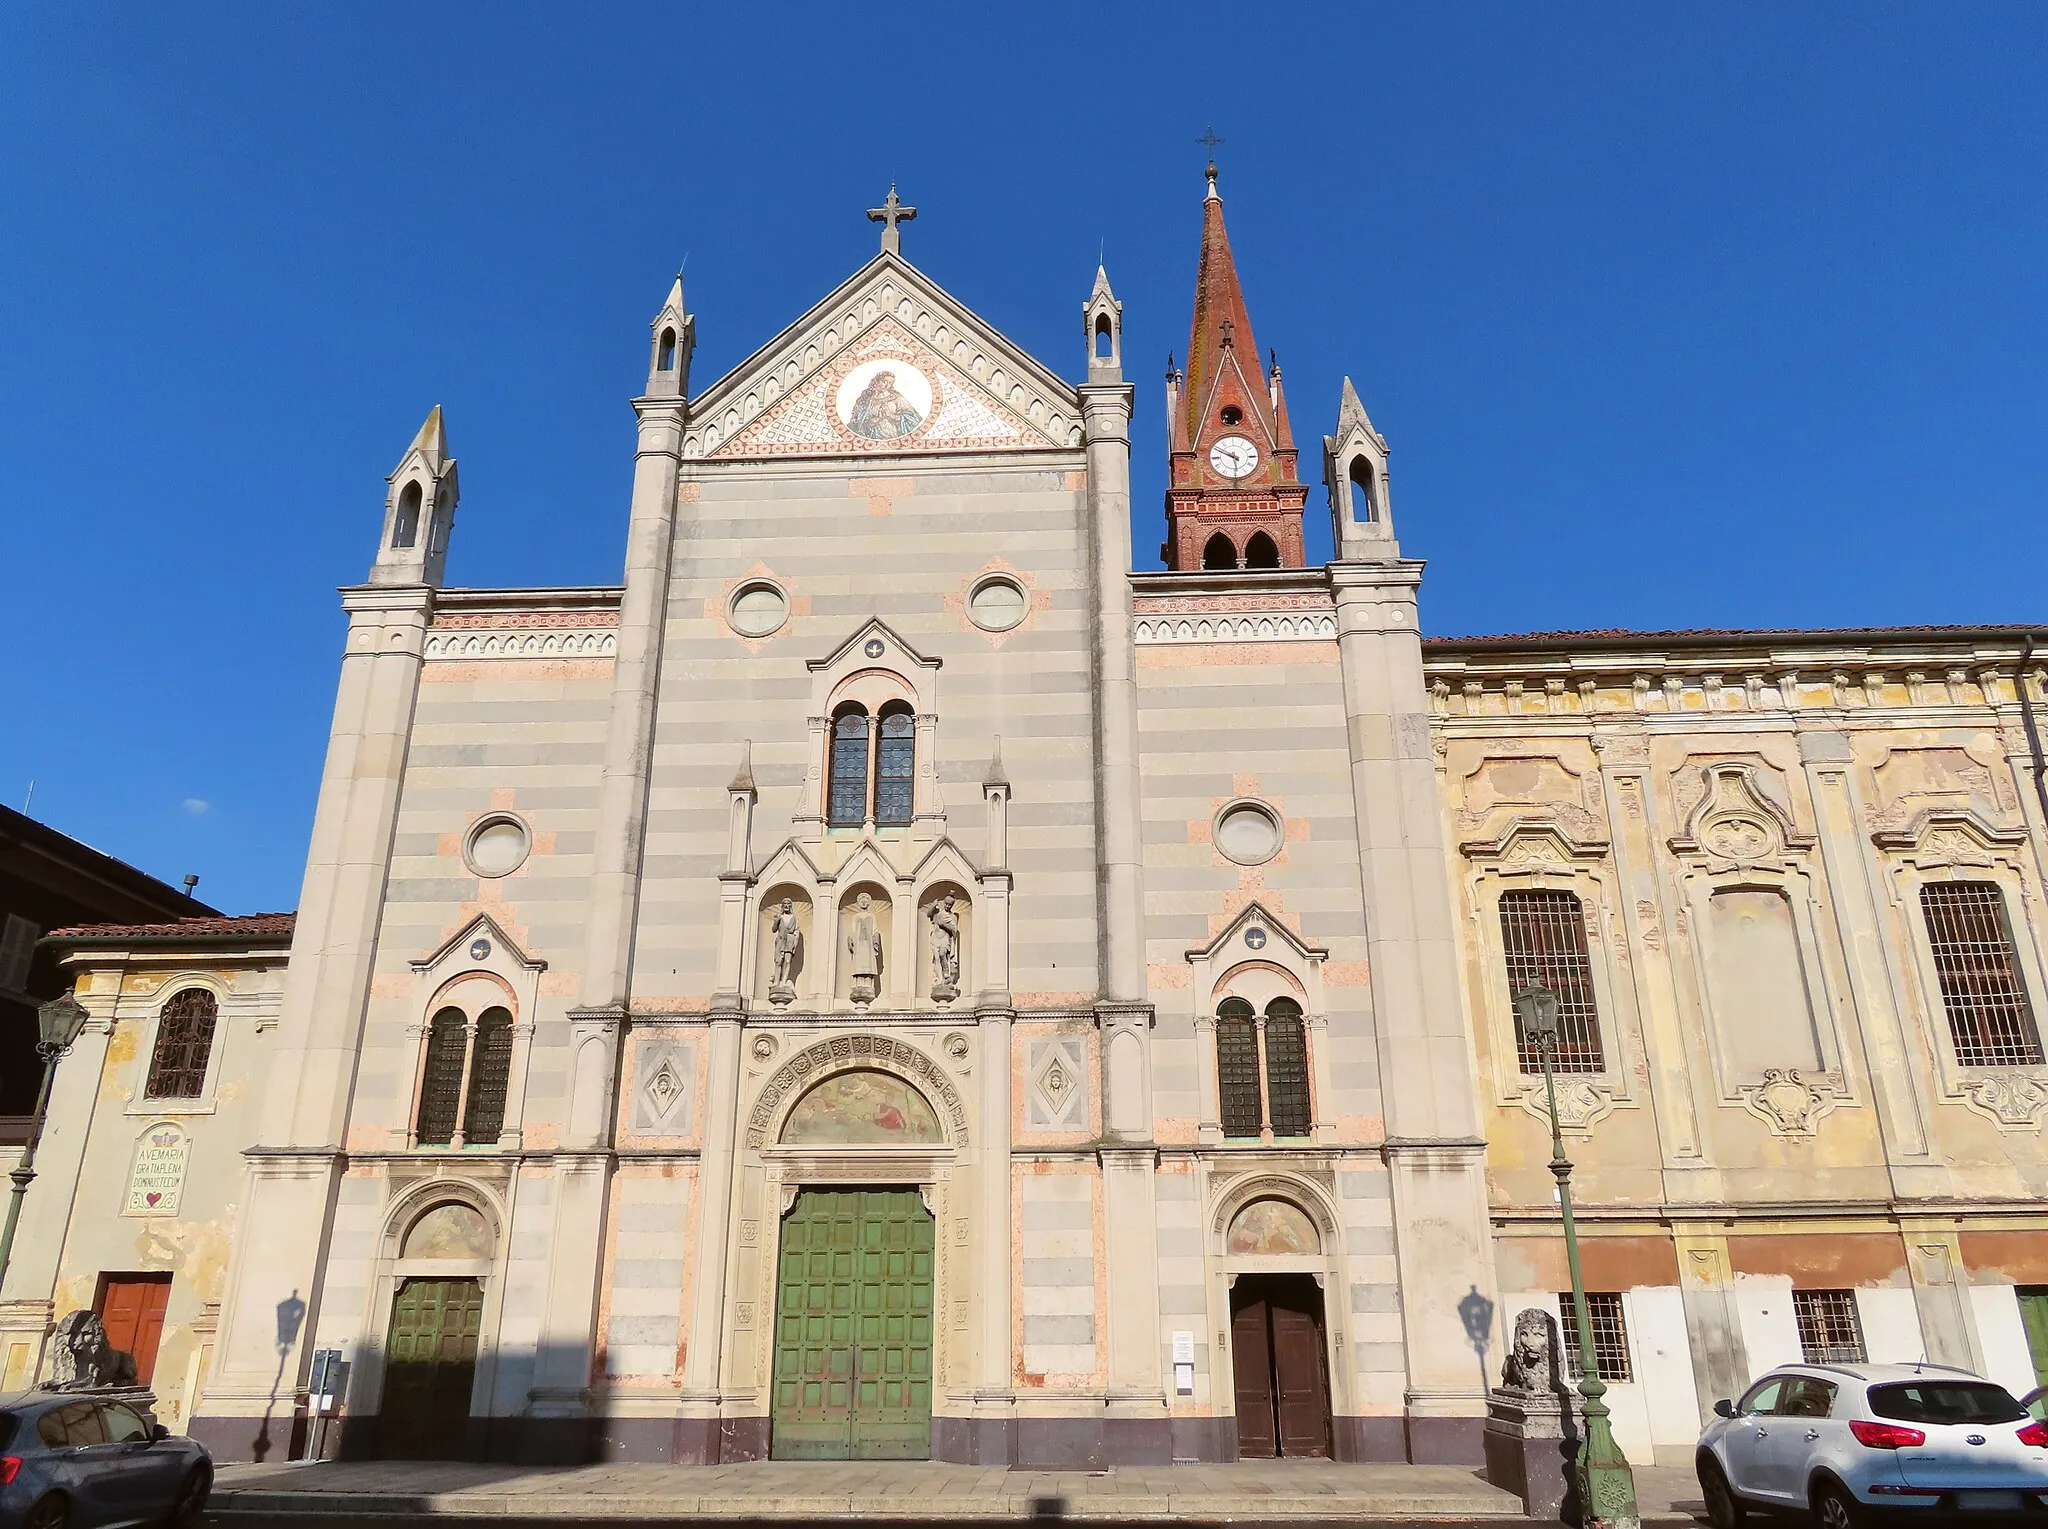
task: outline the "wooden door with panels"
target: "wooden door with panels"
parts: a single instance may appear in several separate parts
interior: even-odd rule
[[[379,1415],[380,1454],[385,1458],[452,1459],[463,1453],[467,1435],[483,1312],[483,1292],[480,1279],[407,1279],[402,1282],[394,1301],[388,1335],[382,1399]]]
[[[170,1273],[101,1274],[94,1309],[100,1317],[111,1348],[130,1354],[135,1361],[137,1384],[148,1386],[152,1381],[172,1280]]]
[[[778,1459],[924,1459],[930,1457],[935,1247],[933,1219],[915,1190],[802,1190],[782,1224],[778,1276],[771,1457]]]
[[[1322,1290],[1311,1275],[1242,1275],[1231,1289],[1232,1353],[1239,1458],[1328,1457],[1331,1451],[1331,1411]]]

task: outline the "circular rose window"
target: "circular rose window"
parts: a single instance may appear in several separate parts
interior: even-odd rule
[[[1214,826],[1214,843],[1225,856],[1238,863],[1248,865],[1263,863],[1277,854],[1283,843],[1283,829],[1277,814],[1263,802],[1241,801],[1226,806],[1218,816]]]
[[[788,614],[788,599],[780,589],[770,584],[756,583],[743,586],[733,597],[729,605],[728,619],[734,630],[747,637],[762,637],[772,634],[784,624]]]
[[[530,852],[530,839],[524,824],[515,818],[498,817],[484,821],[472,830],[465,846],[465,858],[472,871],[482,877],[497,878],[510,874],[522,865]]]
[[[976,625],[990,632],[1007,631],[1019,625],[1025,617],[1028,604],[1025,592],[1019,584],[1007,578],[992,578],[983,581],[974,588],[968,599],[968,613]]]

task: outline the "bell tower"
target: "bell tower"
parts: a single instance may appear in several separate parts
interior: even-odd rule
[[[1172,571],[1303,567],[1302,515],[1307,489],[1298,477],[1297,455],[1276,358],[1263,372],[1228,240],[1214,162],[1209,163],[1193,317],[1185,372],[1169,361],[1166,383],[1169,461],[1166,513],[1169,535],[1161,554]]]

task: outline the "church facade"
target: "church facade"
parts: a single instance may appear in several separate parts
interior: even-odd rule
[[[1168,571],[1132,572],[1131,419],[1118,301],[1101,271],[1083,309],[1084,382],[1030,358],[901,256],[893,190],[879,255],[722,379],[690,392],[695,322],[678,281],[653,323],[621,587],[444,588],[459,482],[437,409],[392,475],[375,565],[356,589],[298,919],[217,1270],[191,1427],[225,1458],[244,1458],[323,1348],[348,1361],[339,1450],[543,1458],[910,1458],[1063,1466],[1278,1456],[1477,1461],[1486,1390],[1515,1312],[1566,1291],[1539,1071],[1509,994],[1539,981],[1562,997],[1560,1103],[1580,1182],[1594,1333],[1631,1452],[1688,1454],[1703,1409],[1764,1365],[1820,1348],[1969,1364],[2017,1386],[2048,1361],[2048,1074],[2040,1047],[2042,835],[2031,640],[2020,629],[1421,638],[1418,563],[1396,543],[1385,445],[1350,384],[1303,462],[1278,368],[1261,364],[1210,172],[1189,352],[1167,381]],[[1313,481],[1334,522],[1335,560],[1305,567],[1301,525]]]

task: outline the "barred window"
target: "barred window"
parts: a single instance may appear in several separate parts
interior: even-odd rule
[[[1299,1137],[1308,1135],[1312,1126],[1304,1023],[1300,1005],[1291,998],[1279,997],[1268,1003],[1265,1034],[1268,1117],[1275,1137]]]
[[[205,988],[187,987],[173,994],[162,1007],[144,1091],[146,1098],[198,1098],[203,1093],[205,1077],[216,1026],[218,1007],[214,994]]]
[[[447,1145],[453,1140],[461,1104],[466,1042],[466,1017],[460,1009],[449,1007],[436,1012],[430,1023],[415,1138],[419,1145]]]
[[[1921,900],[1944,1008],[1959,1064],[1966,1066],[2038,1065],[2043,1060],[2040,1039],[2017,964],[2001,890],[1996,884],[1976,882],[1937,882],[1922,887]]]
[[[1553,1053],[1553,1068],[1563,1073],[1597,1073],[1605,1070],[1583,906],[1576,894],[1554,890],[1526,890],[1504,893],[1499,908],[1510,994],[1538,984],[1552,990],[1559,1000],[1558,1040]],[[1523,1073],[1540,1074],[1543,1068],[1541,1052],[1531,1040],[1517,1032],[1519,1066]]]
[[[513,1026],[512,1014],[502,1007],[492,1007],[480,1014],[473,1044],[463,1129],[465,1144],[492,1144],[501,1137],[508,1086]]]
[[[877,752],[875,799],[875,822],[882,826],[901,826],[910,824],[913,816],[915,719],[909,707],[893,703],[882,711]]]
[[[1803,1361],[1810,1363],[1858,1363],[1866,1361],[1865,1345],[1853,1290],[1796,1290],[1791,1294]]]
[[[865,709],[856,704],[842,709],[833,722],[831,748],[828,817],[831,826],[861,827],[866,816],[869,742],[869,719]]]
[[[1601,1379],[1608,1382],[1630,1382],[1633,1378],[1621,1294],[1609,1292],[1587,1292],[1586,1297],[1595,1362]],[[1558,1297],[1562,1317],[1561,1338],[1565,1351],[1569,1376],[1576,1379],[1583,1374],[1577,1313],[1572,1293],[1563,1291]]]
[[[1218,1007],[1217,1034],[1218,1074],[1223,1135],[1233,1138],[1256,1138],[1261,1134],[1262,1116],[1256,1023],[1252,1006],[1241,998],[1226,998]]]

